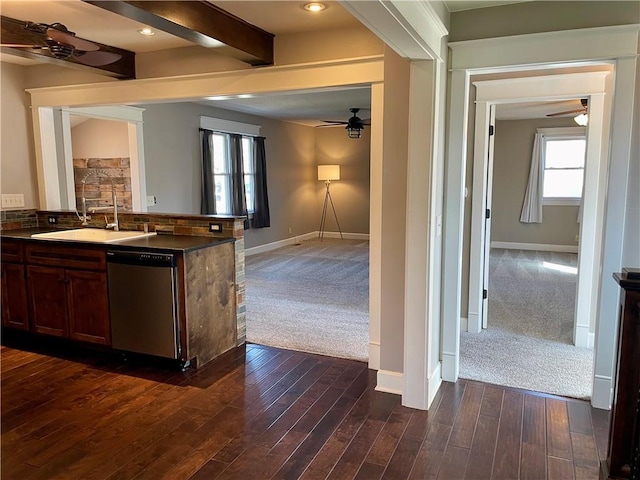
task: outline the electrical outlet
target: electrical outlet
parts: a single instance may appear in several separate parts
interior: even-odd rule
[[[55,216],[48,216],[47,219],[48,224],[52,224],[53,225],[58,224],[58,218]]]
[[[292,233],[292,227],[289,227],[288,230],[288,234],[291,235]]]
[[[209,223],[209,232],[212,232],[217,233],[222,232],[223,225],[221,224],[223,223]]]
[[[1,199],[3,209],[4,208],[15,208],[24,207],[25,203],[24,202],[24,194],[2,194]]]

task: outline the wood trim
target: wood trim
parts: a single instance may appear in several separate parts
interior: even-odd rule
[[[274,35],[259,28],[231,14],[208,2],[202,1],[150,1],[116,1],[82,0],[88,3],[166,32],[194,43],[208,48],[220,46],[220,42],[242,53],[231,55],[253,65],[273,65],[273,43]]]
[[[89,66],[80,62],[73,56],[67,59],[59,59],[52,56],[48,49],[37,49],[2,47],[3,52],[18,56],[35,59],[39,61],[67,67],[71,67],[122,79],[135,79],[135,52],[91,41],[99,46],[101,51],[119,54],[121,58],[117,61],[107,65],[97,66]],[[13,44],[46,45],[45,36],[35,32],[31,32],[23,28],[26,22],[8,17],[0,16],[2,44]]]

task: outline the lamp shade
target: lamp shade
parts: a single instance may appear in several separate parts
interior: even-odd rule
[[[340,180],[340,165],[318,165],[318,180],[323,181]]]

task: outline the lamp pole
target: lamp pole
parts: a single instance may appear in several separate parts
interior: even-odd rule
[[[338,219],[332,199],[330,192],[330,188],[331,180],[325,180],[326,191],[320,225],[319,232],[319,237],[322,242],[324,234],[325,228],[326,216],[328,204],[330,203],[334,214],[340,235],[340,238],[343,239],[343,234],[342,234]]]

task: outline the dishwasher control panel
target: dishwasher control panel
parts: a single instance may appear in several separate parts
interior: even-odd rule
[[[176,265],[176,256],[172,254],[150,252],[130,251],[107,251],[107,262],[112,263],[117,263],[133,265],[140,265],[164,267],[172,267]]]

